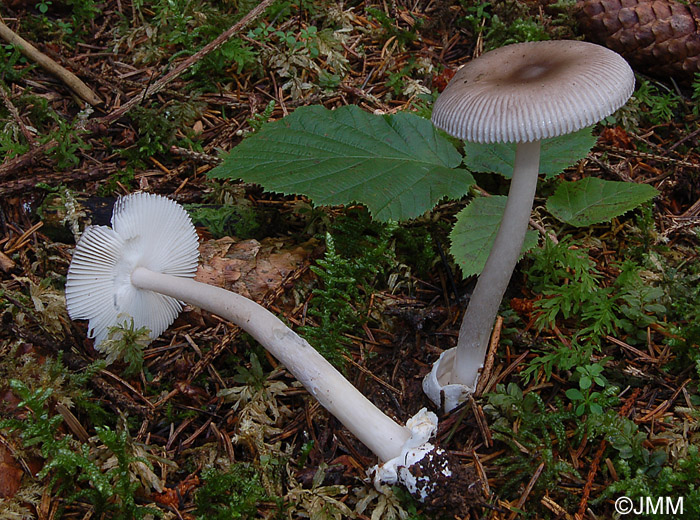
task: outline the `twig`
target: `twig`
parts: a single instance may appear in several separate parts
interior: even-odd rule
[[[519,513],[519,511],[522,507],[526,501],[535,484],[539,478],[544,468],[545,464],[543,461],[538,467],[532,476],[526,487],[511,513],[508,520],[514,520]]]
[[[490,378],[494,363],[496,350],[500,341],[501,332],[503,323],[503,317],[499,315],[496,319],[483,369],[482,370],[478,380],[475,395],[481,396],[490,381]]]
[[[86,84],[75,75],[38,50],[31,44],[19,36],[0,20],[0,36],[9,43],[14,45],[24,56],[38,64],[48,72],[57,77],[79,96],[83,100],[92,105],[100,105],[102,101]]]
[[[112,173],[112,169],[108,168],[94,168],[87,171],[78,170],[65,172],[53,172],[45,174],[31,176],[14,180],[0,182],[0,197],[6,197],[25,190],[30,190],[35,188],[37,183],[56,184],[70,180],[72,182],[84,182],[103,178],[108,176]],[[2,171],[3,165],[0,165],[0,179],[2,176]]]
[[[141,103],[147,98],[163,89],[169,83],[175,79],[209,53],[221,46],[235,34],[245,27],[246,25],[259,16],[275,1],[273,0],[263,0],[246,15],[214,40],[192,55],[178,64],[172,70],[156,81],[150,84],[139,93],[120,107],[109,114],[99,119],[93,121],[93,124],[108,124],[119,119],[128,112],[135,106]]]
[[[599,148],[603,150],[619,154],[626,158],[631,156],[637,158],[653,160],[668,164],[668,163],[690,168],[699,169],[700,165],[687,161],[664,156],[663,155],[655,154],[622,148],[614,146],[603,145],[599,145]],[[694,133],[689,135],[694,136]]]
[[[208,164],[217,165],[221,164],[222,160],[220,157],[205,153],[201,152],[195,152],[185,148],[179,147],[174,145],[170,147],[170,152],[175,155],[181,156],[195,161],[201,163]]]
[[[4,163],[0,164],[0,179],[10,175],[15,172],[24,168],[30,164],[36,159],[58,144],[54,138],[49,141],[39,146],[34,147],[27,152],[5,161]]]

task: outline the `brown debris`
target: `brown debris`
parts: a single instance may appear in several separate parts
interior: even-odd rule
[[[7,498],[12,498],[20,488],[23,471],[21,467],[17,462],[10,451],[0,443],[0,499]]]
[[[255,239],[239,240],[234,237],[225,237],[221,239],[204,242],[200,247],[202,262],[197,271],[196,280],[205,283],[225,288],[259,302],[271,290],[279,286],[287,276],[306,261],[317,246],[316,241],[312,240],[299,245],[275,238],[266,238],[259,242]]]
[[[425,505],[431,510],[435,511],[448,512],[462,516],[466,515],[476,502],[481,501],[482,491],[482,485],[473,467],[464,465],[459,459],[440,449],[436,449],[425,456],[421,460],[410,467],[410,472],[417,478],[419,491],[416,497],[420,499],[421,491],[428,494],[424,501]],[[421,488],[421,483],[429,482],[429,489]]]
[[[0,20],[0,37],[20,50],[21,53],[31,60],[37,63],[46,70],[60,79],[83,100],[92,105],[100,105],[102,101],[85,83],[74,74],[51,59],[13,31]]]

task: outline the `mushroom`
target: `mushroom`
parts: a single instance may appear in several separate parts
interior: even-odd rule
[[[151,194],[137,193],[119,199],[115,205],[111,228],[104,226],[89,226],[76,246],[67,276],[66,303],[71,319],[89,319],[88,336],[94,338],[98,351],[113,327],[132,321],[134,327],[151,329],[150,338],[155,339],[174,321],[185,302],[214,313],[241,327],[260,343],[296,377],[313,396],[384,463],[374,467],[375,484],[402,482],[416,497],[425,498],[437,489],[435,481],[425,476],[429,474],[421,464],[442,470],[445,476],[451,470],[446,453],[428,442],[437,429],[437,416],[423,408],[403,427],[386,415],[364,396],[307,342],[266,309],[241,295],[193,280],[198,260],[198,241],[194,227],[184,208],[167,198]]]
[[[586,42],[565,40],[520,43],[506,46],[486,53],[461,68],[435,102],[432,117],[435,126],[460,139],[481,143],[517,142],[513,173],[504,214],[491,251],[469,302],[460,328],[457,346],[442,353],[423,382],[424,391],[437,406],[443,405],[446,411],[453,409],[475,391],[480,370],[483,365],[492,328],[502,299],[520,254],[532,207],[537,183],[541,140],[574,132],[599,121],[623,106],[634,90],[635,80],[632,70],[622,57],[607,48]]]

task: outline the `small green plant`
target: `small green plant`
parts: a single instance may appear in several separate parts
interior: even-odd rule
[[[570,342],[564,343],[560,342],[550,346],[545,350],[535,350],[537,355],[531,360],[527,364],[521,374],[525,383],[530,383],[533,379],[537,380],[541,374],[546,382],[550,380],[552,373],[555,369],[563,371],[571,370],[575,367],[586,363],[590,360],[594,350],[599,349],[598,344],[588,341],[580,342],[576,337]]]
[[[29,145],[21,134],[18,126],[12,122],[0,119],[0,124],[3,128],[3,131],[0,131],[0,160],[10,159],[13,157],[26,153],[29,149]]]
[[[343,335],[354,329],[360,318],[355,306],[360,298],[360,290],[358,284],[358,267],[357,263],[337,253],[333,237],[327,233],[325,257],[317,261],[317,265],[312,267],[313,272],[318,276],[321,286],[313,291],[313,298],[308,313],[316,319],[318,326],[302,326],[300,331],[321,354],[338,367],[344,367],[345,363],[344,357],[348,352]]]
[[[130,161],[133,167],[142,166],[148,158],[168,152],[171,145],[176,144],[176,133],[189,127],[197,118],[201,112],[202,106],[194,97],[186,102],[173,102],[160,106],[156,105],[150,106],[137,106],[132,109],[129,114],[138,133],[138,137],[132,146],[122,151],[123,156]],[[195,139],[186,138],[182,144],[188,147],[196,145]]]
[[[484,40],[486,50],[490,50],[513,43],[548,40],[551,38],[549,30],[533,17],[527,15],[519,2],[504,2],[500,4],[469,0],[460,0],[466,14],[462,19],[462,23],[466,24],[471,33],[475,36],[481,35]]]
[[[34,66],[27,66],[26,60],[16,47],[11,44],[0,45],[0,81],[8,84],[16,82],[26,75]],[[18,65],[24,65],[20,69]]]
[[[634,98],[647,109],[646,115],[650,124],[666,124],[672,121],[682,101],[675,92],[660,84],[653,84],[648,80],[642,80],[634,94]]]
[[[539,465],[543,464],[542,473],[535,486],[535,492],[554,491],[560,488],[561,474],[568,474],[578,476],[578,472],[560,457],[559,453],[566,453],[568,443],[566,435],[566,423],[574,419],[575,414],[565,408],[559,399],[555,399],[553,406],[547,406],[539,395],[534,392],[524,393],[514,382],[506,386],[498,384],[495,392],[488,395],[488,403],[483,409],[492,422],[490,426],[495,440],[505,443],[509,450],[499,458],[498,466],[501,477],[506,479],[502,491],[507,497],[511,493],[518,493],[519,485],[526,483]],[[518,427],[513,426],[517,421]]]
[[[401,46],[405,46],[415,41],[418,37],[418,32],[422,24],[422,19],[418,18],[414,18],[414,23],[407,29],[400,28],[397,20],[389,16],[385,12],[377,8],[369,7],[364,10],[369,15],[369,19],[377,20],[382,27],[384,40],[387,40],[391,38],[395,38]]]
[[[670,336],[666,339],[666,343],[671,347],[676,354],[676,361],[671,364],[674,367],[683,371],[689,362],[693,364],[700,362],[700,351],[697,347],[700,343],[700,261],[696,255],[695,259],[684,260],[679,265],[667,267],[664,271],[664,277],[660,285],[664,290],[664,301],[668,314]]]
[[[275,109],[275,101],[271,100],[266,106],[263,112],[254,114],[253,116],[247,119],[247,123],[250,125],[252,132],[257,132],[267,123]]]
[[[185,206],[195,225],[206,227],[214,238],[220,238],[226,236],[234,236],[241,239],[256,237],[260,227],[256,211],[252,208],[233,203],[217,206],[198,204],[192,204]]]
[[[105,360],[108,365],[120,360],[125,362],[127,366],[124,371],[124,375],[128,377],[138,374],[141,370],[143,366],[143,351],[145,347],[150,341],[150,331],[143,327],[139,328],[135,328],[133,317],[129,322],[125,322],[121,325],[110,328],[108,337],[100,346],[100,350],[107,353],[106,360]]]
[[[639,276],[640,266],[631,261],[624,262],[620,267],[620,273],[611,286],[605,287],[601,273],[583,245],[566,236],[558,245],[546,240],[544,247],[531,254],[532,262],[526,273],[534,291],[545,297],[536,304],[539,314],[537,322],[542,327],[548,327],[560,320],[576,319],[581,326],[577,333],[577,337],[596,339],[620,329],[628,331],[633,342],[644,341],[644,337],[639,335],[640,327],[642,331],[649,325],[657,322],[657,316],[663,316],[666,309],[661,303],[664,291],[645,284]]]
[[[108,177],[105,183],[99,186],[97,192],[99,196],[109,196],[125,188],[128,190],[132,189],[135,178],[135,171],[133,167],[129,166],[123,170],[118,171]]]
[[[277,498],[268,496],[263,487],[260,474],[253,466],[243,463],[235,463],[225,470],[210,468],[203,472],[202,477],[204,484],[197,492],[195,498],[196,507],[195,514],[198,519],[205,520],[215,520],[248,519],[257,518],[258,504],[263,501],[271,501]]]
[[[332,363],[338,367],[344,367],[344,357],[347,353],[345,334],[349,332],[365,321],[364,305],[367,300],[367,295],[384,269],[381,267],[391,265],[395,258],[391,243],[394,226],[371,224],[365,211],[361,211],[359,216],[348,216],[336,223],[332,232],[326,234],[326,251],[323,259],[319,259],[311,269],[319,277],[320,287],[314,288],[307,313],[317,320],[317,326],[305,326],[300,328],[300,332]],[[371,228],[377,235],[368,234]]]
[[[77,500],[87,500],[94,507],[97,514],[109,513],[111,518],[118,520],[141,519],[160,512],[136,504],[134,494],[141,484],[131,477],[131,466],[136,463],[145,464],[150,467],[148,460],[132,455],[126,431],[115,432],[108,427],[96,427],[97,438],[102,444],[98,447],[117,459],[117,466],[104,470],[99,464],[92,447],[89,443],[81,444],[70,435],[60,433],[63,416],[50,412],[49,401],[54,393],[52,388],[39,388],[32,390],[23,381],[12,379],[9,383],[11,389],[21,400],[16,407],[28,409],[24,419],[11,418],[0,421],[0,428],[18,432],[24,448],[36,447],[45,462],[37,477],[41,479],[49,477],[48,487],[56,494],[65,494],[68,504]]]
[[[692,84],[692,91],[691,98],[693,102],[692,105],[693,114],[696,116],[700,115],[700,73],[695,73],[694,78]]]
[[[639,499],[644,500],[648,497],[668,497],[672,499],[682,499],[683,508],[675,511],[651,511],[643,517],[658,520],[664,519],[679,520],[697,517],[700,513],[700,489],[697,484],[700,480],[700,449],[695,444],[688,448],[687,455],[680,458],[671,465],[661,466],[665,459],[663,452],[657,452],[656,457],[649,461],[648,465],[635,468],[625,463],[618,464],[622,479],[610,485],[601,496],[596,499],[594,503],[600,503],[610,498],[614,499],[620,496],[625,496],[634,500]]]
[[[41,145],[54,141],[54,145],[44,153],[54,161],[55,167],[60,170],[64,170],[77,166],[81,159],[81,153],[92,148],[90,144],[83,139],[85,132],[80,128],[86,114],[81,112],[74,120],[70,121],[52,109],[45,98],[29,94],[25,94],[14,100],[18,110],[26,108],[30,125],[35,129],[38,135],[37,142]],[[0,132],[0,160],[4,157],[11,157],[29,149],[28,144],[16,125],[12,120],[5,121],[0,118],[0,126],[4,131]],[[14,53],[9,60],[15,60]],[[0,50],[0,59],[3,54]],[[15,70],[11,68],[6,70]]]
[[[49,8],[49,6],[53,3],[49,0],[42,0],[38,2],[37,2],[35,6],[38,11],[42,14],[46,14],[48,12]]]
[[[603,374],[604,368],[603,363],[599,362],[576,367],[573,380],[578,382],[578,387],[571,388],[566,391],[566,395],[572,402],[574,406],[574,410],[577,416],[588,415],[598,415],[602,414],[604,409],[618,404],[617,394],[619,393],[619,388],[608,385],[608,381]],[[596,386],[601,388],[596,390]]]

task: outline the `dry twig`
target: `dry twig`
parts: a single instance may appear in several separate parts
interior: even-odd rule
[[[9,43],[14,45],[24,56],[38,64],[48,72],[60,79],[64,83],[83,100],[92,105],[100,105],[102,101],[87,85],[74,74],[57,63],[14,32],[0,20],[0,36]]]

